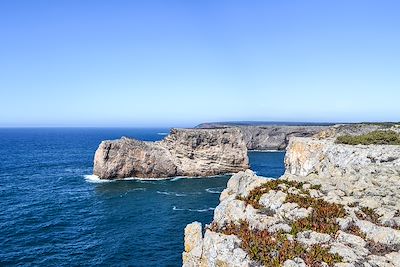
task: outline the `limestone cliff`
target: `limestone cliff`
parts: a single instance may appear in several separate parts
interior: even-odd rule
[[[339,144],[335,144],[333,139],[329,139],[303,138],[295,137],[290,140],[285,159],[286,173],[294,175],[305,176],[313,173],[325,177],[358,176],[385,175],[395,175],[400,176],[400,146],[376,145],[361,145],[355,146]]]
[[[400,146],[355,146],[335,144],[332,136],[337,136],[341,130],[327,138],[292,138],[287,149],[285,162],[287,170],[284,176],[277,180],[259,177],[249,170],[233,175],[220,197],[220,204],[216,207],[212,223],[206,226],[204,236],[200,224],[196,222],[188,225],[185,230],[185,250],[183,254],[183,266],[283,266],[287,267],[322,266],[352,267],[400,266]]]
[[[307,126],[278,125],[249,126],[240,126],[220,124],[202,124],[196,127],[201,128],[223,128],[236,127],[242,131],[246,145],[249,150],[284,150],[288,143],[290,138],[294,136],[303,137],[309,137],[314,135],[323,130],[328,129],[328,126],[317,126],[313,125]]]
[[[247,151],[242,134],[238,129],[173,129],[170,134],[164,140],[157,142],[144,142],[124,137],[118,140],[104,141],[100,144],[95,154],[94,161],[94,174],[103,179],[109,179],[130,177],[147,178],[158,178],[178,176],[207,176],[238,172],[248,168],[248,162]]]

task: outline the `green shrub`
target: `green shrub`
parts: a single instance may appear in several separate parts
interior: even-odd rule
[[[340,144],[357,145],[361,144],[362,145],[368,145],[372,144],[379,145],[400,145],[400,134],[395,132],[391,130],[387,131],[373,131],[369,133],[361,135],[355,136],[348,135],[340,136],[336,139],[336,143]]]

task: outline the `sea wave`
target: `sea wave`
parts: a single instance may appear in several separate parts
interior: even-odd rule
[[[106,183],[113,182],[116,180],[101,179],[96,175],[84,175],[85,180],[90,183]]]
[[[169,180],[170,181],[177,181],[182,179],[185,177],[175,177]]]
[[[180,197],[183,196],[188,196],[185,194],[172,192],[162,191],[155,191],[159,194],[168,195],[172,195]]]
[[[221,191],[221,187],[216,187],[214,188],[209,188],[205,189],[206,192],[214,194],[219,194],[223,191]]]
[[[168,133],[164,132],[161,132],[157,133],[157,135],[168,135]]]
[[[146,188],[135,188],[130,190],[127,192],[136,191],[146,191]]]
[[[184,211],[199,212],[203,212],[212,211],[216,209],[212,207],[211,207],[203,209],[193,209],[189,208],[189,209],[178,208],[175,206],[173,206],[173,210],[176,211]]]

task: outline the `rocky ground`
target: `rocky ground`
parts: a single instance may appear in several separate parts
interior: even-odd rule
[[[355,146],[335,144],[331,135],[312,138],[292,138],[287,150],[285,175],[277,180],[259,177],[249,170],[233,175],[220,197],[220,203],[215,210],[213,222],[205,227],[203,236],[201,224],[195,222],[185,227],[185,250],[183,257],[183,266],[350,266],[363,266],[367,267],[380,266],[400,266],[400,146]]]

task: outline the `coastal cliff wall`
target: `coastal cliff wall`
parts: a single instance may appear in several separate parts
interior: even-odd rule
[[[248,168],[247,148],[244,142],[242,133],[237,129],[172,129],[170,134],[164,140],[157,142],[145,142],[124,137],[118,140],[104,141],[100,144],[95,154],[94,161],[94,174],[103,179],[108,179],[132,177],[145,178],[158,178],[180,176],[209,176],[230,173],[234,173]]]
[[[320,131],[328,129],[328,126],[288,126],[284,125],[280,126],[267,125],[265,126],[234,126],[241,130],[243,134],[244,140],[248,150],[284,150],[289,143],[289,139],[294,136],[303,137],[309,137],[314,135],[320,132]],[[202,124],[196,127],[199,128],[210,128],[208,129],[217,128],[226,128],[233,127],[232,125],[216,124]]]
[[[400,175],[399,160],[400,146],[360,145],[356,146],[335,144],[334,138],[320,139],[316,138],[292,138],[287,149],[285,162],[286,174],[277,180],[259,177],[249,170],[233,175],[220,197],[220,204],[215,208],[213,220],[210,225],[206,225],[203,236],[201,224],[196,221],[185,228],[185,250],[183,254],[183,266],[282,266],[289,267],[320,266],[355,267],[400,266]]]
[[[286,173],[301,176],[307,176],[311,174],[328,177],[359,176],[384,175],[395,175],[400,176],[400,146],[376,145],[363,145],[355,146],[340,144],[335,144],[333,139],[318,139],[293,137],[289,143],[285,159]]]

